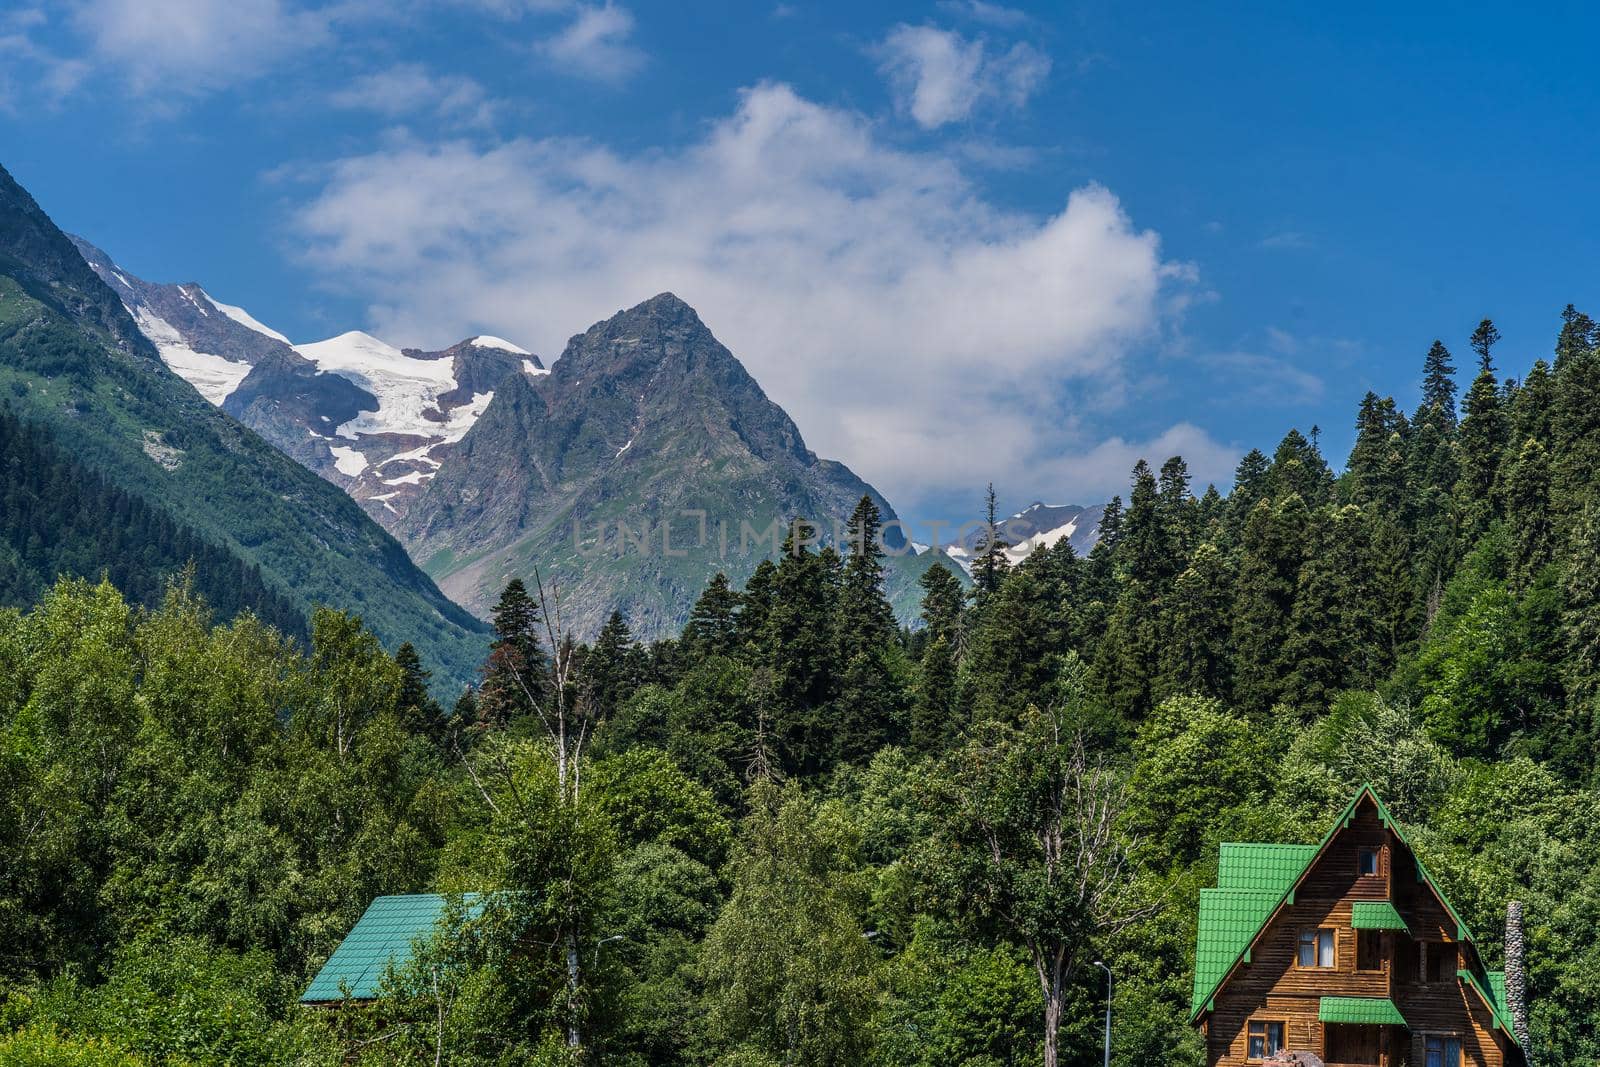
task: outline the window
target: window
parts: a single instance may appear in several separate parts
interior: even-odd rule
[[[1444,983],[1452,980],[1456,977],[1457,957],[1455,946],[1451,943],[1439,942],[1421,942],[1420,947],[1422,952],[1421,969],[1424,982],[1432,984]]]
[[[1364,877],[1381,875],[1379,850],[1373,848],[1361,848],[1358,852],[1358,874]]]
[[[1284,1043],[1285,1022],[1250,1021],[1247,1030],[1247,1058],[1251,1060],[1261,1060],[1283,1051]]]
[[[1383,967],[1383,938],[1382,931],[1374,930],[1359,930],[1358,934],[1357,947],[1357,969],[1361,971],[1380,971]]]
[[[1461,1042],[1459,1038],[1441,1035],[1426,1035],[1425,1040],[1425,1067],[1461,1067]]]
[[[1302,967],[1335,968],[1335,950],[1334,931],[1330,929],[1309,929],[1301,932],[1299,940],[1298,955],[1298,965]]]

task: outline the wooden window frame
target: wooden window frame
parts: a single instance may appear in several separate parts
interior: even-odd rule
[[[1245,1029],[1246,1039],[1246,1062],[1259,1063],[1287,1048],[1287,1020],[1278,1018],[1264,1019],[1252,1018],[1247,1020]],[[1264,1046],[1271,1046],[1271,1026],[1279,1027],[1280,1046],[1275,1050],[1268,1047],[1262,1056],[1252,1055],[1250,1045],[1252,1037],[1251,1030],[1252,1026],[1261,1026],[1263,1030],[1262,1037]]]
[[[1295,968],[1303,970],[1326,971],[1338,971],[1338,937],[1336,928],[1325,926],[1303,928],[1298,931],[1294,954]],[[1313,935],[1314,963],[1304,964],[1301,959],[1301,950],[1308,935]],[[1330,943],[1332,962],[1326,965],[1321,963],[1321,937],[1324,933],[1328,936]]]
[[[1384,874],[1384,849],[1380,846],[1358,846],[1357,853],[1356,873],[1359,878],[1382,878]],[[1370,873],[1362,870],[1362,858],[1369,853],[1373,856],[1374,869]]]

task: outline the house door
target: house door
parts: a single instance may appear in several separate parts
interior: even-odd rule
[[[1385,1043],[1382,1039],[1382,1028],[1377,1026],[1338,1024],[1327,1024],[1325,1028],[1325,1059],[1328,1064],[1353,1065],[1379,1065],[1384,1062],[1380,1057]]]

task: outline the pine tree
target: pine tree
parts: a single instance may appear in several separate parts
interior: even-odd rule
[[[1441,341],[1435,339],[1424,360],[1422,391],[1422,411],[1436,410],[1444,427],[1453,428],[1457,421],[1457,387],[1453,376],[1456,370],[1451,361],[1451,355]]]
[[[1480,371],[1488,371],[1492,369],[1492,348],[1502,337],[1490,318],[1483,318],[1470,337],[1470,345],[1479,358]]]
[[[719,571],[710,581],[696,602],[683,632],[682,641],[694,658],[701,659],[713,656],[731,657],[737,654],[739,643],[739,622],[740,596],[732,589],[726,574]]]
[[[539,606],[529,594],[521,578],[512,578],[490,614],[495,635],[483,673],[483,682],[477,703],[480,723],[492,728],[503,728],[535,711],[535,704],[547,685],[547,662],[540,638],[542,618]]]

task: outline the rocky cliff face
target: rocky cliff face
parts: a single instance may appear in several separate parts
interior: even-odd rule
[[[682,299],[664,293],[574,336],[548,376],[509,379],[395,528],[414,554],[456,600],[482,615],[509,577],[528,574],[535,565],[562,588],[565,618],[580,634],[594,631],[613,608],[622,610],[637,634],[654,637],[676,632],[706,581],[720,569],[740,582],[773,547],[772,529],[798,516],[817,521],[829,540],[863,494],[875,497],[887,522],[895,513],[879,494],[841,464],[820,459],[807,449],[798,429]],[[896,570],[925,568],[919,557],[908,557]],[[891,545],[905,544],[897,529],[890,529]]]

